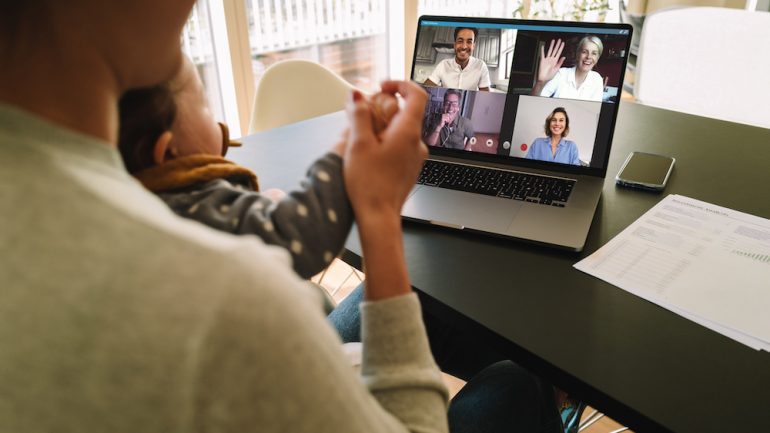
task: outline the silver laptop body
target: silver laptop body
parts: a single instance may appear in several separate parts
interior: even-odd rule
[[[411,79],[424,84],[431,97],[424,116],[423,139],[429,144],[430,156],[420,182],[413,189],[401,212],[405,219],[449,228],[518,239],[582,251],[603,187],[631,35],[631,26],[620,24],[578,23],[424,16],[419,21]],[[538,67],[547,61],[547,56],[563,60],[555,77],[535,90]],[[486,179],[481,193],[473,181],[457,181],[457,172],[472,172],[475,179]],[[454,175],[441,174],[445,168]]]

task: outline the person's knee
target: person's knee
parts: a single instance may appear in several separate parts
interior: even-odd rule
[[[467,383],[473,387],[485,390],[485,394],[491,399],[505,399],[509,401],[520,400],[522,405],[534,404],[538,399],[539,390],[538,385],[537,378],[528,371],[511,361],[506,360],[495,363],[483,370],[476,376]]]
[[[471,379],[450,404],[449,415],[450,431],[455,432],[538,431],[541,425],[540,398],[538,379],[527,371],[510,361],[501,361],[490,366]]]

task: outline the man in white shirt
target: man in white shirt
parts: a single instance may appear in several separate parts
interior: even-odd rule
[[[472,55],[478,35],[478,29],[469,27],[457,27],[454,31],[454,40],[455,58],[446,59],[438,63],[431,75],[423,83],[428,86],[439,86],[467,90],[475,90],[488,91],[490,86],[489,71],[484,61]]]

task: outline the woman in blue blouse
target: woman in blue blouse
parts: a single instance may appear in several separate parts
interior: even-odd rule
[[[578,150],[576,143],[570,140],[565,139],[569,131],[569,118],[566,111],[563,107],[556,107],[545,120],[545,132],[547,137],[538,138],[533,141],[525,158],[530,159],[576,165],[580,165]]]

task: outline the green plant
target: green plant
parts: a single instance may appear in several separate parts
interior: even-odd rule
[[[514,0],[517,4],[516,8],[513,13],[513,18],[536,19],[569,20],[581,21],[587,18],[603,21],[606,14],[610,7],[609,0]]]

